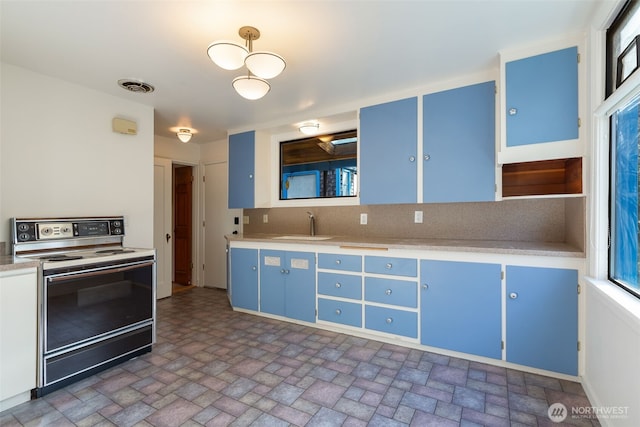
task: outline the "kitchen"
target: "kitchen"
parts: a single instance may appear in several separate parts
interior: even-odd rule
[[[152,106],[140,104],[136,98],[125,98],[91,89],[21,67],[2,63],[2,185],[0,189],[0,217],[5,224],[1,230],[0,241],[10,243],[8,220],[19,215],[72,216],[80,212],[89,215],[124,211],[127,223],[127,246],[154,247],[153,217],[154,213],[154,183],[152,158],[157,157],[169,158],[178,163],[199,165],[195,188],[201,192],[202,165],[222,163],[227,161],[226,140],[223,136],[213,142],[199,145],[178,143],[175,136],[159,135],[155,129],[159,121]],[[598,366],[585,365],[584,382],[595,381],[593,388],[599,398],[591,401],[602,406],[627,403],[625,396],[638,396],[631,385],[624,391],[612,391],[622,383],[639,383],[628,379],[634,374],[621,358],[616,362],[621,381],[613,373],[608,381]],[[111,120],[116,114],[136,120],[138,129],[136,137],[112,133]],[[614,348],[622,345],[621,341],[607,342],[603,334],[594,332],[593,338],[587,329],[587,344],[591,340],[593,347]],[[295,212],[291,232],[297,234],[306,232],[307,218]],[[325,212],[320,212],[317,223],[321,233],[328,233]],[[251,214],[250,224],[258,227],[265,212],[259,211]],[[248,130],[248,125],[228,127],[229,133]],[[416,206],[409,206],[403,211],[401,207],[393,208],[398,212],[410,212],[411,221]],[[264,29],[263,39],[255,44],[270,46],[268,33]],[[197,275],[199,285],[208,284],[199,268]],[[272,96],[276,93],[280,83],[277,79],[273,81]],[[637,327],[625,340],[637,339]],[[268,212],[270,221],[278,220],[277,213]],[[376,207],[369,207],[371,219],[375,219]],[[234,224],[229,223],[224,235],[234,230]],[[593,361],[604,356],[593,350]],[[356,102],[365,105],[376,104],[368,100]],[[196,52],[204,51],[204,46],[196,46]],[[201,265],[203,260],[196,258],[194,264]],[[224,74],[225,89],[230,84]],[[601,323],[588,319],[589,325]],[[613,368],[609,364],[606,370],[609,374]],[[393,99],[390,95],[377,100]],[[200,249],[204,243],[200,240],[197,244]],[[629,354],[628,349],[617,354]],[[71,163],[73,167],[59,167]],[[214,66],[203,61],[203,66]],[[423,209],[429,215],[429,207]],[[216,287],[225,284],[213,283]]]

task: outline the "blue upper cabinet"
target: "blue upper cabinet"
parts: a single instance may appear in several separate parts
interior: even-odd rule
[[[504,105],[506,121],[506,146],[510,147],[549,142],[572,140],[578,139],[579,114],[578,97],[578,48],[575,46],[521,59],[505,62],[505,87],[506,105]]]
[[[491,201],[495,200],[495,81],[482,83],[425,95],[423,99],[423,199],[424,203],[435,202],[454,202]]]
[[[363,108],[360,112],[360,203],[364,205],[369,204],[417,203],[417,138],[418,126],[417,97],[405,99]]]
[[[255,131],[251,131],[229,136],[228,191],[228,208],[254,208],[255,187],[254,184],[255,162]]]

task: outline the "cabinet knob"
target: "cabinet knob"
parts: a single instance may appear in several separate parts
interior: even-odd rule
[[[509,294],[509,298],[512,299],[516,299],[518,298],[518,294],[516,292],[512,292]]]
[[[409,157],[409,161],[412,162],[416,161],[415,160],[415,155],[414,157],[413,155]]]
[[[341,285],[338,281],[335,285],[336,288],[341,288]]]
[[[249,174],[248,176],[251,181],[254,177],[254,175],[253,174]]]
[[[516,115],[518,111],[517,108],[510,108],[508,112],[509,115],[512,116]]]
[[[423,290],[428,290],[429,287],[428,284],[423,284],[422,287]]]
[[[392,263],[387,263],[385,267],[385,268],[389,270],[390,269],[392,268]]]
[[[280,273],[281,271],[281,274],[285,274],[285,269],[281,269]]]
[[[387,289],[385,292],[386,295],[391,295],[392,293],[392,289]]]
[[[256,271],[257,269],[257,267],[256,266],[252,266],[251,270],[252,268],[252,271]]]
[[[386,323],[389,324],[391,324],[393,322],[393,318],[389,317],[386,319]]]
[[[430,160],[430,156],[429,154],[425,154],[424,156],[424,160],[426,161]]]
[[[341,260],[340,259],[336,259],[335,262],[338,266],[339,265],[341,264]]]
[[[341,309],[336,309],[335,311],[336,315],[341,315]]]

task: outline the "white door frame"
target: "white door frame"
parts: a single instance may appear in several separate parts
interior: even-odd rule
[[[172,285],[173,243],[171,239],[167,240],[166,235],[173,235],[172,228],[173,224],[172,217],[172,161],[169,159],[155,157],[154,160],[154,246],[157,252],[157,271],[156,269],[157,287],[156,291],[158,300],[172,295]],[[161,168],[163,172],[161,177],[156,177],[156,168]],[[162,179],[162,182],[157,182],[158,178]]]

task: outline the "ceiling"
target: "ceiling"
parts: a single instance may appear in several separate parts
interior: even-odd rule
[[[345,112],[342,108],[368,98],[424,86],[428,84],[497,67],[499,50],[521,46],[565,34],[585,31],[595,8],[604,0],[458,0],[368,1],[364,0],[214,1],[152,1],[98,0],[50,1],[0,0],[0,58],[4,62],[154,107],[156,136],[175,137],[176,127],[195,128],[194,143],[225,139],[229,130],[271,128],[294,129],[297,122]],[[235,93],[230,81],[246,71],[226,71],[213,64],[205,53],[209,43],[222,39],[243,43],[237,31],[246,24],[260,29],[261,38],[253,43],[254,50],[270,50],[286,58],[287,67],[281,75],[271,80],[271,91],[261,100],[248,101]],[[134,78],[152,84],[156,90],[149,94],[126,92],[116,84],[121,78]]]

